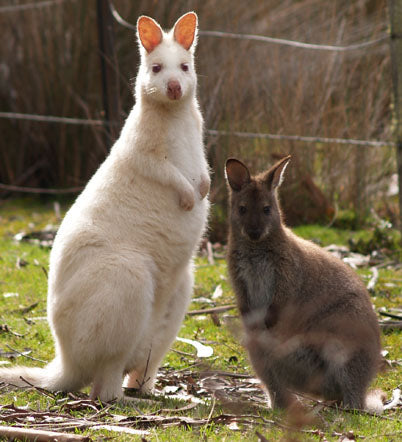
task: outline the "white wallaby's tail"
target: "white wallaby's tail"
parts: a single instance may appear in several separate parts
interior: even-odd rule
[[[377,390],[372,390],[368,392],[366,397],[365,404],[365,410],[369,412],[369,413],[378,414],[376,415],[382,414],[382,413],[384,409],[384,404],[385,394],[382,390],[376,389]]]
[[[71,391],[79,389],[82,386],[80,380],[74,377],[72,373],[67,372],[67,371],[59,359],[55,359],[43,368],[18,366],[9,368],[0,368],[0,381],[18,387],[27,387],[31,385],[53,391]]]

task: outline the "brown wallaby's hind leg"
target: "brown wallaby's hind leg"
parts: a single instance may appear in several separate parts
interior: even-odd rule
[[[362,350],[354,353],[350,359],[342,367],[336,366],[330,367],[324,386],[324,397],[327,399],[342,399],[345,408],[356,409],[363,410],[365,405],[365,394],[373,374],[373,369],[374,365],[372,359]]]
[[[260,378],[268,388],[272,408],[288,409],[291,406],[295,399],[294,395],[290,391],[277,375],[277,373],[273,370],[268,369],[264,373]]]
[[[279,374],[275,363],[272,359],[272,354],[267,353],[260,345],[249,345],[248,348],[250,359],[257,375],[261,380],[267,389],[270,397],[272,408],[279,408],[286,409],[293,403],[294,399],[293,395],[291,394],[283,380]]]

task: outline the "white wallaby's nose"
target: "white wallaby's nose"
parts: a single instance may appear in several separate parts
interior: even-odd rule
[[[168,84],[167,85],[167,94],[168,98],[172,100],[176,100],[180,99],[182,95],[182,91],[180,83],[176,80],[169,80]]]

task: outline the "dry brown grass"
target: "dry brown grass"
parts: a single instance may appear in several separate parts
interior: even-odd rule
[[[370,48],[344,53],[305,50],[257,42],[202,36],[197,53],[200,100],[207,128],[360,139],[391,139],[391,87],[388,41]],[[101,118],[102,104],[97,36],[95,2],[69,0],[60,5],[28,11],[0,15],[2,34],[2,57],[0,63],[0,87],[1,111],[7,111],[87,118]],[[139,14],[153,15],[163,26],[170,27],[179,15],[193,8],[199,15],[201,29],[265,35],[321,44],[345,45],[376,38],[387,30],[388,20],[385,0],[251,0],[247,2],[226,0],[150,1],[114,0],[115,7],[127,21],[134,23]],[[228,156],[239,156],[256,170],[265,168],[271,162],[273,153],[291,153],[299,158],[296,178],[310,174],[330,201],[344,208],[354,207],[364,213],[372,203],[382,198],[385,180],[395,169],[392,149],[249,139],[226,137],[207,138],[210,163],[214,170],[213,202],[224,203],[226,193],[223,178],[223,163]],[[15,184],[65,186],[85,183],[106,154],[103,128],[69,126],[0,120],[0,181]],[[136,73],[138,58],[134,33],[116,24],[115,29],[123,109],[127,113],[132,104],[132,81]]]

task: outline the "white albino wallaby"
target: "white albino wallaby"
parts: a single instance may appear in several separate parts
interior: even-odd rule
[[[151,391],[162,358],[175,338],[190,300],[193,283],[192,257],[206,226],[209,205],[207,197],[210,181],[202,140],[203,123],[196,97],[196,75],[194,65],[194,52],[197,36],[197,15],[191,12],[181,17],[170,32],[165,33],[152,18],[141,16],[137,23],[141,60],[135,88],[136,103],[110,153],[66,215],[56,236],[50,259],[48,298],[48,318],[55,342],[55,359],[43,368],[16,367],[0,369],[0,381],[26,387],[25,380],[36,386],[52,390],[71,391],[92,384],[91,397],[106,401],[123,397],[122,387],[123,377],[127,373],[126,386]]]

